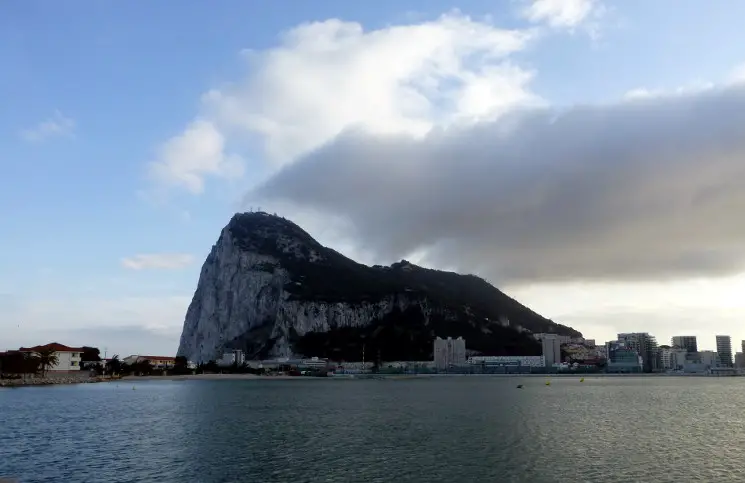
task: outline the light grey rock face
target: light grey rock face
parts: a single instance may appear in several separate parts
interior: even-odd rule
[[[196,363],[219,359],[230,342],[260,327],[267,327],[270,332],[256,336],[276,340],[268,356],[274,357],[290,357],[294,355],[287,336],[293,330],[301,336],[310,331],[323,332],[335,327],[364,326],[397,308],[404,310],[412,304],[419,305],[426,319],[430,312],[426,300],[410,300],[405,297],[392,295],[374,303],[359,303],[304,301],[293,298],[285,289],[286,284],[299,284],[303,282],[293,280],[277,258],[257,253],[239,247],[227,226],[203,265],[195,294],[186,314],[178,354]],[[309,247],[302,246],[302,240],[280,236],[275,238],[276,244],[285,255],[313,263],[323,261],[323,255]]]

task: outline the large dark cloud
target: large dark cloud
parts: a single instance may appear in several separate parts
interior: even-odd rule
[[[581,279],[653,279],[738,272],[745,268],[745,88],[733,87],[688,95],[630,101],[608,106],[581,106],[562,111],[547,109],[519,112],[491,123],[435,131],[423,139],[375,136],[351,131],[286,168],[247,195],[247,199],[289,203],[350,220],[356,244],[380,258],[392,260],[426,247],[430,264],[478,273],[498,282],[518,282]]]

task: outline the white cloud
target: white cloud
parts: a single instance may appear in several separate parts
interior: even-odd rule
[[[633,100],[649,99],[654,98],[676,96],[682,96],[696,94],[713,89],[717,87],[715,83],[708,81],[696,81],[671,89],[661,89],[637,88],[630,90],[623,95],[624,99]]]
[[[215,176],[227,178],[240,177],[243,173],[243,162],[239,156],[226,153],[226,141],[224,136],[211,121],[201,119],[196,119],[183,132],[167,141],[159,148],[156,160],[148,164],[149,174],[152,180],[167,186],[179,186],[194,194],[198,194],[204,191],[204,182],[206,176]]]
[[[245,57],[251,68],[245,80],[208,91],[203,97],[203,113],[183,133],[166,142],[158,161],[149,168],[156,179],[181,186],[193,193],[202,192],[204,176],[220,172],[226,158],[226,139],[254,140],[266,157],[277,167],[321,146],[346,129],[359,129],[378,134],[406,133],[413,136],[423,136],[434,127],[496,118],[515,106],[539,104],[541,100],[527,89],[533,73],[509,62],[509,56],[523,49],[535,36],[533,30],[508,30],[453,12],[432,21],[411,25],[396,25],[366,32],[360,24],[335,19],[301,25],[284,33],[279,46],[260,52],[247,51]]]
[[[71,118],[64,116],[60,111],[56,110],[53,116],[41,122],[33,128],[23,130],[20,134],[23,139],[30,142],[40,142],[53,137],[68,137],[73,135],[76,125],[75,121]]]
[[[526,5],[521,12],[524,18],[534,23],[545,23],[554,28],[574,28],[591,18],[594,12],[599,12],[601,8],[599,4],[596,0],[526,0]]]
[[[191,264],[195,258],[189,254],[162,253],[158,254],[140,254],[121,259],[122,266],[126,268],[135,270],[152,269],[178,269],[183,268]]]

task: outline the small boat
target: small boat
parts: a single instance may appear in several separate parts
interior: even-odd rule
[[[517,386],[518,390],[519,389],[523,388],[523,386],[524,385],[520,384],[518,385]]]
[[[583,376],[580,380],[581,383],[584,382],[584,381],[585,380]]]
[[[550,384],[550,381],[547,380],[545,383],[546,386],[550,386],[551,382]]]

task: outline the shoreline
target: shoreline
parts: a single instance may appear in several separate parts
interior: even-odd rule
[[[730,375],[688,374],[648,373],[625,374],[619,373],[600,373],[582,374],[578,373],[532,374],[465,374],[451,373],[429,374],[369,374],[345,374],[331,375],[327,377],[279,375],[233,374],[198,374],[154,376],[125,376],[118,378],[93,377],[88,379],[82,378],[54,378],[6,379],[0,380],[0,389],[7,388],[101,383],[120,382],[153,381],[197,381],[202,380],[211,381],[218,380],[233,381],[242,380],[281,381],[294,380],[298,381],[311,380],[402,380],[450,377],[509,378],[618,378],[639,377],[643,378],[668,377],[709,377],[720,378],[743,377],[739,374]]]
[[[706,374],[677,374],[655,373],[622,374],[616,373],[574,374],[458,374],[454,373],[448,374],[345,374],[331,375],[327,377],[278,375],[271,376],[250,374],[206,374],[159,376],[124,376],[118,381],[139,381],[166,380],[174,381],[189,380],[354,380],[377,379],[417,379],[447,377],[478,377],[517,378],[523,377],[528,378],[603,378],[608,377],[615,378],[642,377],[646,378],[655,377],[737,377],[737,375],[727,376],[713,376]]]

